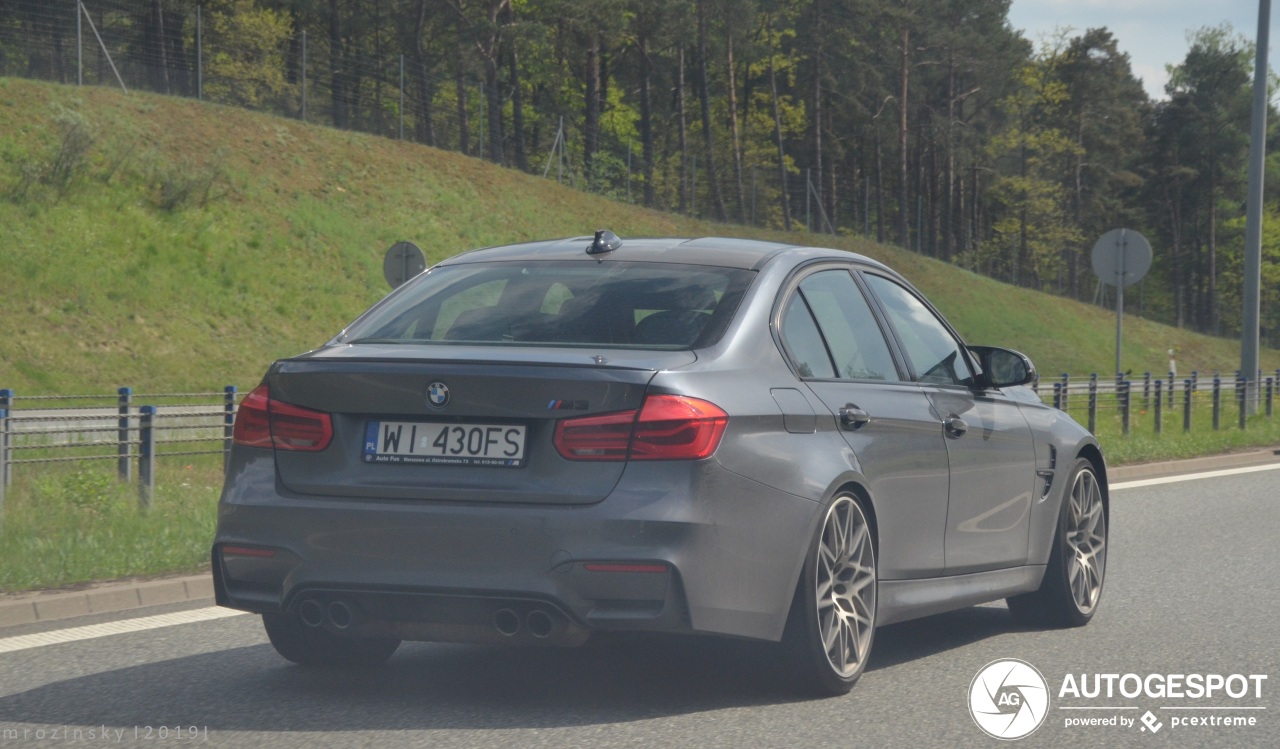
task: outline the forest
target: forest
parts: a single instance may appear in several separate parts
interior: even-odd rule
[[[454,150],[634,203],[726,222],[780,229],[866,235],[1011,283],[1104,305],[1111,300],[1090,267],[1091,247],[1106,230],[1123,227],[1144,233],[1156,256],[1148,278],[1125,294],[1126,312],[1211,334],[1238,337],[1253,55],[1251,39],[1229,26],[1189,29],[1186,59],[1172,66],[1164,97],[1153,101],[1133,74],[1122,44],[1107,28],[1068,30],[1034,41],[1009,25],[1007,0],[203,0],[0,0],[0,75],[142,89],[263,110],[337,128],[358,130]],[[1263,235],[1262,340],[1280,347],[1280,162],[1269,156]]]

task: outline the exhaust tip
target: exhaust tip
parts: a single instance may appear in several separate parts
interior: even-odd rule
[[[530,633],[537,638],[542,639],[550,636],[554,629],[555,623],[550,614],[543,610],[539,609],[535,609],[528,614],[526,618],[526,625]]]
[[[307,599],[299,603],[298,612],[299,617],[303,624],[309,627],[318,627],[322,625],[324,620],[324,611],[320,603],[314,599]]]
[[[520,623],[518,615],[512,610],[503,608],[495,612],[493,616],[493,625],[498,632],[507,637],[512,637],[519,631]]]
[[[338,629],[345,629],[351,626],[354,620],[354,615],[350,606],[344,601],[338,600],[330,603],[328,607],[328,617],[331,624]]]

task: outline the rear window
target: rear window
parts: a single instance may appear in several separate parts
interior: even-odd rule
[[[595,263],[547,261],[530,263],[502,262],[454,265],[432,269],[380,304],[351,326],[341,341],[347,343],[461,343],[574,346],[579,345],[677,350],[708,346],[720,338],[755,274],[750,270],[669,264],[612,262]]]

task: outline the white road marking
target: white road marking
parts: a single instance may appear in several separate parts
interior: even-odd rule
[[[1202,479],[1213,478],[1274,470],[1280,470],[1280,463],[1219,470],[1199,473],[1115,483],[1108,485],[1111,490],[1120,490],[1188,481]]]
[[[246,613],[217,606],[198,609],[97,624],[0,639],[0,653],[12,652],[39,647],[102,637],[241,615]]]

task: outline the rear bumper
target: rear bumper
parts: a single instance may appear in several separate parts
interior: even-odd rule
[[[296,612],[309,600],[326,609],[336,600],[354,611],[350,634],[447,641],[577,642],[592,630],[639,630],[716,633],[775,640],[780,637],[807,544],[819,516],[817,503],[772,490],[723,470],[714,460],[674,464],[630,464],[610,497],[593,505],[555,506],[297,496],[279,486],[270,452],[237,448],[224,490],[212,560],[218,604],[260,613]],[[520,621],[515,634],[505,634],[494,618],[509,622],[507,611]],[[543,612],[554,621],[554,636],[533,636],[544,629]]]

